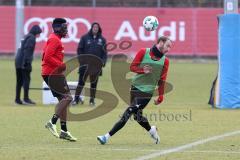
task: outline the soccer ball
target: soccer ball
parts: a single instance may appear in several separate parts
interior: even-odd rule
[[[157,29],[158,25],[159,25],[158,20],[155,16],[148,16],[144,18],[143,23],[144,28],[148,31],[153,31]]]

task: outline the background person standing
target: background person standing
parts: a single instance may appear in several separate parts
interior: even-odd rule
[[[78,46],[77,53],[79,57],[80,68],[79,69],[79,78],[78,85],[76,89],[75,96],[74,100],[72,104],[75,105],[79,103],[83,104],[83,100],[79,97],[86,82],[88,75],[90,79],[90,98],[89,103],[91,106],[95,106],[95,98],[99,75],[103,74],[102,73],[102,67],[104,67],[106,63],[107,57],[106,44],[106,40],[102,35],[102,30],[100,24],[96,22],[94,22],[91,27],[91,28],[88,33],[82,36]],[[85,62],[82,63],[81,58],[82,55],[88,56],[89,54],[89,58],[93,58],[95,57],[101,60],[103,65],[102,64],[99,69],[98,65],[94,65],[93,63],[89,63]],[[91,73],[87,72],[87,68],[91,68],[95,67],[96,66],[96,71]]]
[[[32,65],[33,57],[34,52],[36,43],[36,37],[39,36],[42,31],[40,27],[38,25],[34,25],[30,30],[30,31],[24,38],[21,42],[21,45],[17,52],[15,59],[16,77],[16,92],[15,103],[20,105],[25,104],[35,105],[36,103],[29,98],[29,89],[31,78]],[[23,102],[20,97],[22,86],[24,89],[24,97]]]

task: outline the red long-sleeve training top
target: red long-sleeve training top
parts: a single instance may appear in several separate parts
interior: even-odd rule
[[[59,74],[66,69],[66,65],[63,63],[64,55],[64,48],[61,41],[61,37],[57,35],[54,33],[52,33],[49,37],[44,47],[42,58],[42,75],[46,75]]]
[[[158,84],[158,91],[159,95],[158,100],[160,102],[164,101],[163,100],[164,89],[165,83],[167,76],[169,64],[169,60],[166,56],[164,63],[164,65]],[[144,74],[144,71],[142,67],[140,67],[140,65],[143,59],[146,52],[146,48],[141,48],[143,49],[139,50],[135,57],[130,66],[130,70],[133,72],[140,74]],[[150,56],[152,57],[154,56],[153,52],[150,52]]]

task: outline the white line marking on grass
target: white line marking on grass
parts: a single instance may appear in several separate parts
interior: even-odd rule
[[[154,158],[165,155],[176,152],[179,152],[196,146],[207,143],[213,141],[214,141],[228,137],[233,136],[239,134],[240,134],[240,130],[237,131],[226,133],[222,135],[215,136],[205,139],[200,140],[187,144],[173,148],[172,148],[165,150],[160,150],[153,153],[136,158],[135,160],[146,160]]]
[[[216,151],[212,150],[207,150],[209,151],[203,150],[198,150],[194,151],[184,151],[180,153],[212,153],[227,154],[240,154],[240,151],[218,151],[214,150]]]
[[[90,151],[118,151],[123,152],[121,151],[134,152],[153,152],[166,151],[166,150],[148,149],[130,148],[95,148],[89,149],[91,148],[72,147],[68,148],[62,147],[54,147],[56,148],[46,147],[43,148],[39,147],[24,147],[21,146],[17,147],[0,147],[0,150],[17,148],[23,150],[35,149],[38,150],[73,150]],[[179,153],[210,153],[227,154],[240,154],[240,151],[230,151],[212,150],[193,150],[191,151],[179,151]]]
[[[73,150],[90,151],[118,151],[123,152],[121,151],[133,152],[137,152],[135,151],[142,152],[151,152],[158,151],[160,150],[152,149],[147,149],[131,148],[103,148],[105,147],[101,148],[90,148],[74,147],[53,147],[55,148],[49,147],[40,147],[30,146],[32,147],[28,146],[29,147],[23,146],[12,147],[10,146],[0,146],[0,150],[11,149],[30,150],[28,149],[45,150]]]

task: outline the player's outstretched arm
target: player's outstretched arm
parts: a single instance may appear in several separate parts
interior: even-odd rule
[[[164,92],[165,82],[167,78],[167,76],[169,65],[169,59],[167,58],[165,58],[164,67],[162,71],[162,73],[160,77],[160,80],[158,82],[158,93],[159,95],[157,99],[155,101],[154,99],[154,104],[157,105],[161,104],[163,102],[164,98]]]

